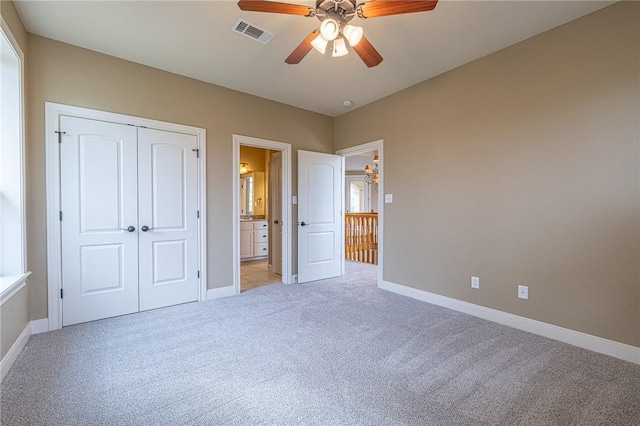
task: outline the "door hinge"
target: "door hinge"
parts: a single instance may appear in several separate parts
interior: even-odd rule
[[[65,134],[66,134],[66,132],[60,131],[55,131],[55,132],[58,136],[58,141],[61,145],[62,139],[62,135]]]
[[[62,300],[63,296],[63,290],[61,287],[60,292],[60,297]]]
[[[200,212],[198,209],[197,214],[197,219],[201,218],[200,217]]]
[[[63,212],[61,211],[59,211],[59,220],[62,221],[63,221]]]
[[[197,274],[197,278],[200,278],[200,272],[198,269]]]
[[[199,158],[199,151],[201,150],[197,149],[192,149],[193,152],[196,152],[196,157]]]

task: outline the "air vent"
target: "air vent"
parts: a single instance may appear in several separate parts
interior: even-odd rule
[[[238,19],[232,28],[232,31],[236,32],[261,43],[267,45],[275,36],[275,34],[269,31],[260,28],[242,19]]]

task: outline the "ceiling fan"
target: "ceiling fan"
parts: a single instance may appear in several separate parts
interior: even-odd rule
[[[313,48],[324,54],[328,43],[332,42],[332,57],[347,55],[348,51],[345,40],[368,67],[374,67],[381,63],[383,59],[379,53],[366,38],[361,27],[351,25],[350,21],[356,16],[362,19],[433,10],[439,0],[376,0],[366,1],[358,4],[356,0],[316,0],[316,8],[306,6],[265,0],[240,0],[238,4],[239,8],[244,11],[264,12],[297,15],[308,17],[317,17],[321,22],[320,28],[313,31],[303,40],[284,61],[289,64],[298,64],[309,52]]]

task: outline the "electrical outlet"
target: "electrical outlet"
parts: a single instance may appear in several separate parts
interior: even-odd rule
[[[528,286],[518,285],[518,298],[524,299],[528,299]]]
[[[471,279],[471,288],[478,289],[479,289],[479,277],[472,276]]]

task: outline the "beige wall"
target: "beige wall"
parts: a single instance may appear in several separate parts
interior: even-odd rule
[[[622,2],[481,59],[335,119],[335,148],[339,149],[384,138],[385,192],[394,194],[394,203],[384,205],[384,279],[390,281],[640,347],[640,185],[639,181],[640,3]],[[529,301],[516,299],[516,285],[529,285]],[[470,276],[480,276],[480,290],[470,289]]]
[[[33,273],[29,297],[31,320],[47,317],[47,303],[45,227],[44,126],[44,102],[49,101],[205,128],[207,133],[208,249],[208,289],[232,285],[232,134],[238,134],[291,143],[295,160],[297,148],[330,153],[333,149],[333,121],[330,117],[288,106],[94,52],[29,34],[30,65],[28,74],[29,94],[29,133],[27,154],[28,192],[28,252],[30,267]]]
[[[4,303],[0,309],[0,359],[2,359],[28,324],[29,320],[28,309],[28,291],[26,286],[10,299]],[[2,0],[0,3],[0,13],[7,24],[25,56],[25,68],[27,65],[27,35],[17,12],[12,2]],[[28,283],[32,280],[28,279]]]
[[[11,30],[12,33],[25,55],[27,54],[27,34],[20,18],[12,1],[0,0],[0,13]]]

